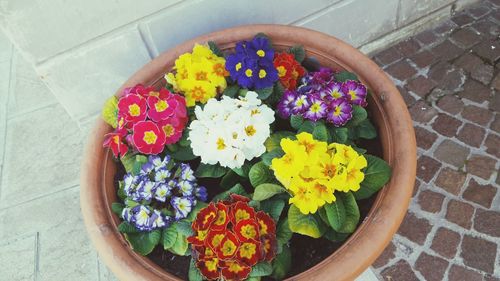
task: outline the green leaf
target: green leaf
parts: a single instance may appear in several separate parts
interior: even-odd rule
[[[125,206],[121,203],[115,202],[113,202],[111,208],[113,212],[119,216],[121,216],[123,210]]]
[[[129,223],[125,221],[122,221],[118,226],[118,231],[122,233],[138,233],[140,232],[136,227]]]
[[[357,76],[353,73],[343,70],[345,71],[340,71],[340,72],[334,75],[336,81],[337,80],[339,82],[344,82],[348,80],[352,80],[359,81]]]
[[[153,250],[159,243],[162,235],[160,230],[155,230],[150,232],[130,233],[125,233],[125,237],[132,247],[134,251],[142,255],[147,255],[153,251]]]
[[[109,98],[106,101],[104,105],[101,113],[103,120],[114,128],[116,128],[118,124],[118,101],[119,101],[117,97],[113,95]]]
[[[290,228],[289,225],[288,218],[285,217],[284,219],[279,222],[277,227],[276,236],[278,243],[283,245],[284,244],[288,243],[289,241],[292,237],[293,233]]]
[[[227,86],[225,90],[223,91],[222,95],[224,95],[233,98],[237,95],[240,89],[238,85],[229,85],[231,86]]]
[[[229,170],[224,176],[220,182],[220,186],[225,189],[229,189],[230,188],[239,182],[240,178],[240,177],[237,173],[232,170]]]
[[[203,277],[198,268],[196,267],[195,262],[193,258],[190,259],[190,264],[188,274],[188,280],[191,281],[203,281]]]
[[[277,194],[282,193],[286,191],[282,186],[276,184],[264,183],[256,187],[253,196],[253,200],[260,201],[262,201],[271,197]]]
[[[178,144],[182,147],[187,147],[191,145],[191,141],[188,138],[189,134],[189,130],[184,130],[183,134],[181,138],[178,142]]]
[[[277,280],[282,280],[285,278],[291,267],[292,262],[291,261],[291,252],[289,247],[288,246],[284,246],[280,254],[278,254],[275,258],[272,263],[273,270],[272,277],[276,279]]]
[[[244,97],[245,97],[248,91],[249,90],[245,88],[241,88],[238,93],[239,96]]]
[[[246,178],[247,178],[251,167],[251,163],[247,162],[245,162],[242,167],[231,169],[236,173],[241,177]]]
[[[142,155],[136,155],[136,158],[134,164],[133,162],[133,167],[132,174],[134,175],[138,175],[140,172],[143,165],[148,162],[148,158],[146,156]]]
[[[314,130],[315,126],[314,122],[310,121],[311,120],[306,120],[301,126],[298,131],[298,133],[305,132],[311,133],[312,134]]]
[[[268,214],[276,221],[278,221],[284,208],[285,204],[286,203],[282,200],[272,198],[274,199],[265,200],[260,202],[260,210],[261,210]]]
[[[289,209],[288,214],[289,227],[292,232],[312,237],[313,238],[317,238],[321,237],[326,230],[325,225],[315,216],[310,214],[306,215],[301,212],[296,206],[292,204]]]
[[[195,176],[199,178],[219,178],[226,174],[227,170],[227,169],[217,164],[215,165],[201,163],[198,167],[195,172]]]
[[[268,87],[266,88],[255,90],[257,93],[258,94],[258,98],[262,100],[265,100],[270,97],[273,92],[273,87]]]
[[[329,224],[334,230],[339,231],[342,227],[346,219],[346,211],[342,200],[337,200],[334,202],[325,204],[324,207],[326,214],[327,219]]]
[[[378,157],[371,155],[366,154],[365,157],[367,160],[367,167],[364,172],[365,176],[360,188],[358,191],[354,192],[354,195],[358,201],[359,200],[368,198],[381,189],[389,180],[391,176],[392,171],[390,166],[382,159]]]
[[[355,128],[355,130],[357,137],[367,139],[373,139],[377,136],[377,132],[375,128],[369,120],[370,119],[366,119],[361,122]]]
[[[292,115],[290,118],[290,123],[292,127],[293,128],[297,130],[301,127],[304,122],[304,118],[300,115]]]
[[[120,160],[124,167],[127,173],[131,173],[133,169],[134,164],[136,155],[129,153],[127,153],[127,154],[121,157]]]
[[[266,100],[267,103],[273,105],[279,102],[285,90],[282,84],[279,81],[274,84],[273,91],[272,95]]]
[[[190,145],[188,146],[180,146],[178,150],[170,154],[171,155],[173,159],[180,161],[189,161],[194,159],[198,156],[196,156],[193,154],[191,146]]]
[[[237,184],[230,189],[215,196],[214,197],[211,201],[216,202],[220,200],[225,200],[229,199],[230,194],[232,194],[232,193],[244,196],[248,196],[248,195],[245,190],[241,184]]]
[[[262,162],[258,162],[252,166],[249,172],[248,176],[251,184],[255,187],[265,183],[270,183],[274,181],[274,177],[273,173],[268,166],[267,166],[261,161]]]
[[[353,108],[353,115],[351,120],[349,121],[348,126],[356,126],[366,119],[367,119],[367,112],[363,107],[356,105],[354,105]]]
[[[336,194],[337,200],[341,200],[345,208],[345,213],[346,215],[345,220],[342,226],[337,232],[344,233],[351,233],[355,231],[359,222],[360,216],[359,208],[356,202],[354,195],[350,192],[345,193],[343,192],[337,192]]]
[[[184,256],[186,256],[188,252],[189,245],[187,241],[187,237],[179,232],[177,236],[177,238],[175,242],[172,246],[172,247],[168,249],[171,252],[177,255]]]
[[[176,222],[175,221],[177,232],[178,230],[178,234],[186,236],[186,237],[191,236],[194,234],[190,222],[184,219]]]
[[[162,243],[165,250],[166,250],[170,248],[174,245],[178,235],[176,224],[172,224],[167,228],[163,229],[162,234]]]
[[[306,55],[306,53],[303,46],[299,45],[295,45],[290,48],[289,52],[294,55],[295,60],[299,62],[300,64],[305,59]]]
[[[261,155],[262,162],[266,165],[269,166],[271,165],[273,159],[282,157],[284,154],[283,150],[280,147],[269,152],[267,152]]]
[[[350,233],[341,233],[337,232],[332,229],[329,229],[324,235],[323,237],[331,241],[337,242],[341,242],[346,240],[349,237]]]
[[[322,122],[316,122],[312,134],[314,138],[315,139],[320,141],[324,141],[324,142],[328,141],[328,137],[329,138],[327,129],[324,123]]]
[[[330,133],[334,142],[341,143],[345,144],[347,142],[348,138],[348,129],[344,127],[337,128],[333,127],[334,128],[330,128]]]
[[[224,57],[223,53],[222,52],[215,42],[213,41],[208,41],[208,45],[210,49],[215,55],[220,57]]]
[[[267,276],[272,274],[273,270],[273,269],[272,265],[268,262],[260,262],[253,266],[249,276],[252,277]]]
[[[259,276],[257,277],[249,277],[246,279],[244,280],[247,281],[261,281],[261,277]]]
[[[271,135],[267,138],[264,144],[267,152],[273,151],[275,149],[281,148],[280,143],[283,138],[295,139],[295,135],[293,132],[287,131],[277,131]]]

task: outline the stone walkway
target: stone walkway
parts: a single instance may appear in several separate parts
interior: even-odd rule
[[[500,0],[483,2],[445,22],[433,30],[428,30],[375,55],[375,59],[394,79],[405,99],[414,119],[418,145],[418,177],[414,196],[406,219],[393,241],[373,266],[381,279],[396,281],[419,280],[499,280],[500,274],[500,176],[498,172],[500,163],[500,62]],[[73,121],[29,66],[15,51],[8,40],[0,36],[0,281],[31,280],[57,281],[62,280],[115,280],[99,259],[86,235],[79,208],[79,166],[87,133],[93,119],[81,125]]]
[[[409,212],[393,241],[374,265],[378,274],[385,280],[467,280],[500,280],[500,175],[499,171],[500,159],[500,0],[483,2],[455,15],[432,30],[425,31],[376,54],[374,58],[394,80],[405,99],[414,121],[418,150],[417,180]]]

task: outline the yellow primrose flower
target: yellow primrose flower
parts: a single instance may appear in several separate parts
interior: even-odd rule
[[[358,155],[356,158],[349,162],[349,163],[346,169],[346,182],[345,186],[347,190],[345,190],[346,192],[350,190],[355,191],[359,190],[360,186],[360,184],[364,179],[364,173],[360,170],[362,169],[366,167],[367,167],[367,162],[366,158],[362,155]]]
[[[196,102],[206,103],[209,99],[215,97],[217,93],[216,88],[212,84],[207,81],[189,80],[183,80],[181,84],[184,90],[184,94],[186,98],[186,105],[189,107],[194,106]]]
[[[344,186],[346,175],[346,160],[342,154],[329,154],[325,153],[319,157],[317,162],[311,168],[311,177],[316,179],[333,190],[338,190],[339,188]]]
[[[319,201],[317,197],[312,188],[312,182],[307,182],[303,180],[299,177],[298,177],[291,180],[291,185],[290,183],[289,190],[293,193],[293,197],[289,199],[289,203],[295,205],[303,214],[316,213],[318,206]]]
[[[285,153],[285,155],[280,158],[276,158],[272,160],[271,167],[274,171],[277,178],[280,181],[287,187],[289,184],[291,178],[298,175],[304,168],[304,167],[307,162],[307,154],[304,147],[300,145],[295,141],[285,138],[280,141],[280,145]]]
[[[313,138],[312,134],[306,132],[302,132],[296,136],[299,144],[305,147],[306,153],[308,154],[310,163],[311,162],[315,162],[318,158],[321,154],[322,155],[326,154],[327,150],[327,143],[325,142],[318,141]]]

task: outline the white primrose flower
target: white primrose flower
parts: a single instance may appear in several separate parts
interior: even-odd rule
[[[194,155],[200,156],[202,163],[209,164],[219,164],[224,167],[237,168],[243,165],[245,160],[250,160],[261,155],[265,152],[264,142],[270,136],[270,124],[275,120],[273,111],[258,98],[256,92],[248,91],[245,97],[240,97],[236,99],[225,96],[219,101],[215,99],[210,99],[205,105],[203,109],[196,107],[195,110],[196,119],[191,124],[189,128],[189,138]]]

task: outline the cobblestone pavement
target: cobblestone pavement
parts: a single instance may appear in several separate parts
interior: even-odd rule
[[[373,266],[381,279],[397,281],[420,280],[500,280],[500,174],[500,73],[500,0],[482,2],[459,14],[432,30],[428,30],[379,53],[374,58],[394,79],[407,103],[414,120],[418,146],[418,179],[408,215],[391,244]],[[83,147],[91,120],[84,124],[74,122],[26,62],[18,55],[8,40],[0,34],[0,154],[0,281],[31,280],[57,281],[62,280],[116,280],[99,260],[86,234],[80,214],[78,176]]]
[[[408,214],[393,240],[373,266],[384,280],[468,280],[500,280],[500,175],[499,171],[500,147],[500,1],[483,1],[455,15],[432,30],[427,30],[376,54],[373,58],[394,80],[406,102],[414,122],[418,151],[417,178],[413,197]]]

